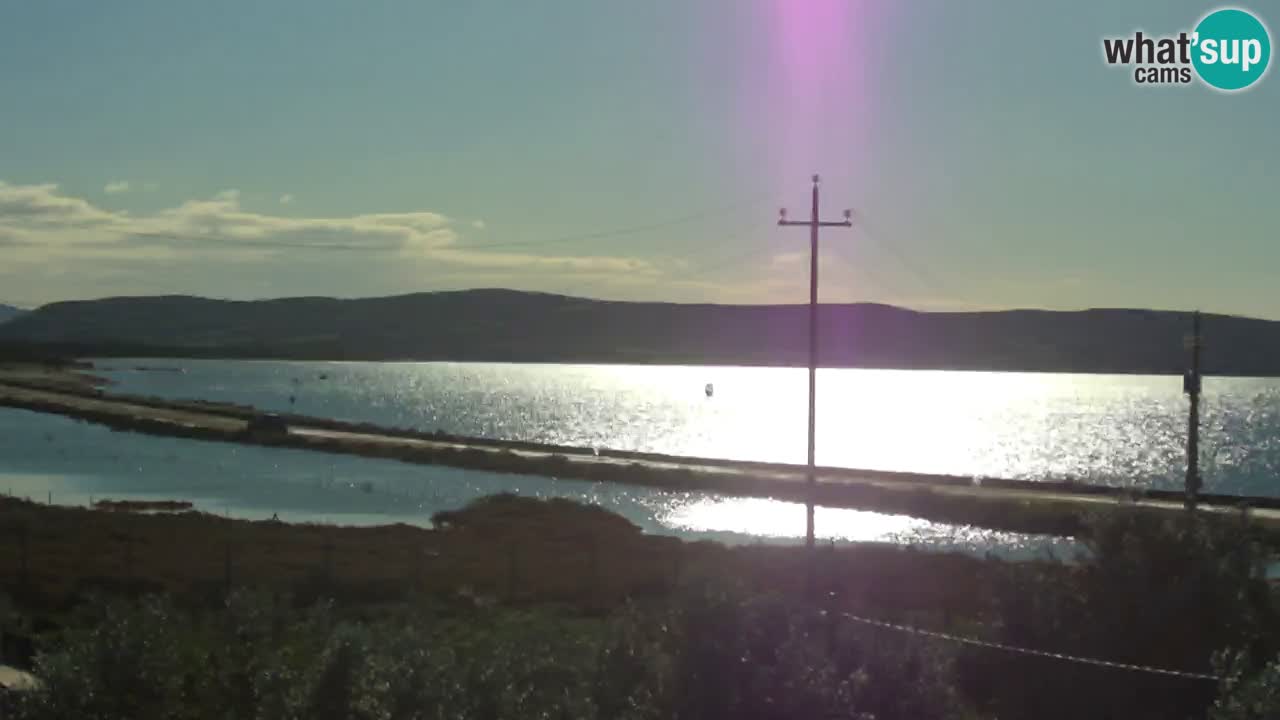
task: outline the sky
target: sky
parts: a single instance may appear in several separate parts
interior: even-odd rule
[[[54,301],[125,295],[187,294],[240,299],[305,295],[352,297],[477,287],[505,287],[623,300],[750,303],[808,301],[808,231],[777,227],[778,208],[807,218],[811,175],[820,172],[824,220],[854,209],[856,226],[822,231],[820,298],[825,302],[876,301],[923,309],[1142,307],[1202,310],[1280,319],[1280,136],[1280,79],[1274,71],[1246,93],[1222,94],[1203,86],[1141,87],[1102,59],[1102,37],[1186,31],[1215,4],[1165,0],[1017,3],[998,0],[741,0],[369,2],[224,0],[217,2],[47,0],[0,3],[0,302],[30,307]],[[1258,2],[1257,14],[1280,29],[1280,7]]]

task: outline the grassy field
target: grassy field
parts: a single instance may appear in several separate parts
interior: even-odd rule
[[[215,597],[230,587],[251,586],[286,592],[303,600],[321,593],[355,604],[399,601],[419,594],[466,594],[508,603],[561,603],[587,610],[615,607],[626,598],[661,596],[685,581],[701,578],[732,578],[754,588],[800,592],[806,582],[803,548],[760,546],[732,547],[643,534],[626,519],[601,509],[561,500],[534,500],[501,495],[486,498],[465,509],[437,516],[437,530],[398,525],[379,527],[343,527],[229,519],[201,513],[135,513],[46,506],[15,499],[0,499],[0,580],[5,590],[28,605],[50,609],[67,607],[94,588],[164,591],[186,597]],[[966,556],[925,553],[889,546],[820,547],[818,554],[820,587],[849,607],[899,611],[917,608],[959,613],[973,611],[982,601],[984,575],[992,564]]]
[[[92,365],[86,363],[77,363],[72,361],[48,362],[36,362],[8,360],[0,356],[0,382],[12,382],[58,390],[85,392],[107,385],[106,379],[89,374]]]
[[[36,637],[35,675],[47,684],[27,695],[0,697],[0,711],[22,719],[215,717],[234,704],[237,717],[398,718],[402,717],[749,718],[837,717],[1070,720],[1078,717],[1201,718],[1223,697],[1245,710],[1241,714],[1212,713],[1214,720],[1268,717],[1280,700],[1266,695],[1280,673],[1280,607],[1258,572],[1265,555],[1255,527],[1203,514],[1166,518],[1110,512],[1091,520],[1087,556],[1074,563],[1014,563],[872,545],[818,549],[816,593],[805,599],[805,549],[790,547],[727,547],[644,535],[619,515],[566,501],[494,496],[437,517],[437,530],[407,527],[347,528],[229,520],[195,513],[164,514],[48,507],[10,499],[0,503],[0,623]],[[1002,651],[870,626],[839,611],[1030,649],[1235,679],[1185,678]]]

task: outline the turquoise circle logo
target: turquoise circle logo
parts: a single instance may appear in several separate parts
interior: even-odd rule
[[[1244,10],[1229,8],[1215,11],[1204,17],[1195,29],[1192,42],[1195,47],[1192,59],[1196,72],[1205,83],[1219,90],[1232,91],[1242,90],[1256,83],[1265,73],[1269,64],[1271,45],[1269,33],[1264,24],[1252,14]]]

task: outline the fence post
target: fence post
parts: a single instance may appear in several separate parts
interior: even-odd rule
[[[839,571],[837,555],[837,551],[834,539],[831,539],[828,548],[828,559],[823,578],[826,591],[833,594],[837,586]]]
[[[509,601],[513,601],[516,595],[519,577],[518,554],[518,546],[512,542],[508,549],[508,563],[507,596]]]
[[[837,594],[834,590],[827,593],[826,600],[826,612],[824,618],[826,622],[826,633],[827,651],[829,655],[833,655],[837,646],[838,617],[839,619]]]
[[[426,549],[420,547],[416,547],[410,552],[411,574],[410,579],[412,591],[417,592],[422,590],[426,573],[426,568],[428,553]]]
[[[225,545],[224,568],[224,579],[225,593],[228,597],[231,593],[233,580],[232,579],[232,551],[229,539]]]
[[[280,606],[280,595],[278,589],[272,589],[272,636],[273,640],[279,637],[283,629],[284,621]]]
[[[588,605],[593,606],[600,595],[599,589],[598,547],[594,535],[587,538],[587,558],[588,564],[587,573],[584,579],[586,584],[585,598]]]
[[[124,536],[125,550],[126,578],[131,582],[134,580],[134,565],[132,537],[127,532]]]
[[[684,548],[684,544],[682,541],[679,545],[674,547],[676,551],[673,556],[672,565],[672,581],[671,585],[672,589],[678,588],[681,583]]]
[[[426,551],[422,551],[415,557],[411,557],[413,564],[413,588],[422,590],[422,581],[426,576]]]
[[[29,585],[28,539],[29,530],[25,523],[19,526],[20,553],[21,557],[20,564],[20,585],[25,588]]]
[[[322,573],[325,589],[331,591],[332,581],[332,556],[334,548],[330,534],[326,532],[324,538],[324,542],[322,547],[323,555],[323,561]]]

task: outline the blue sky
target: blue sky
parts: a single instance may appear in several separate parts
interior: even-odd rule
[[[1131,306],[1208,310],[1280,318],[1278,275],[1280,82],[1274,71],[1249,92],[1226,96],[1202,87],[1135,87],[1127,70],[1102,63],[1101,37],[1183,31],[1216,5],[1168,0],[1060,3],[816,0],[701,0],[496,2],[217,2],[47,0],[0,5],[0,274],[0,300],[25,304],[108,295],[176,293],[242,298],[307,294],[354,296],[496,285],[622,299],[737,302],[804,302],[806,233],[774,227],[778,205],[805,215],[809,173],[823,173],[824,203],[832,215],[852,206],[865,221],[824,235],[822,298],[829,301],[871,300],[932,309]],[[1253,8],[1275,29],[1280,12],[1260,3]]]

